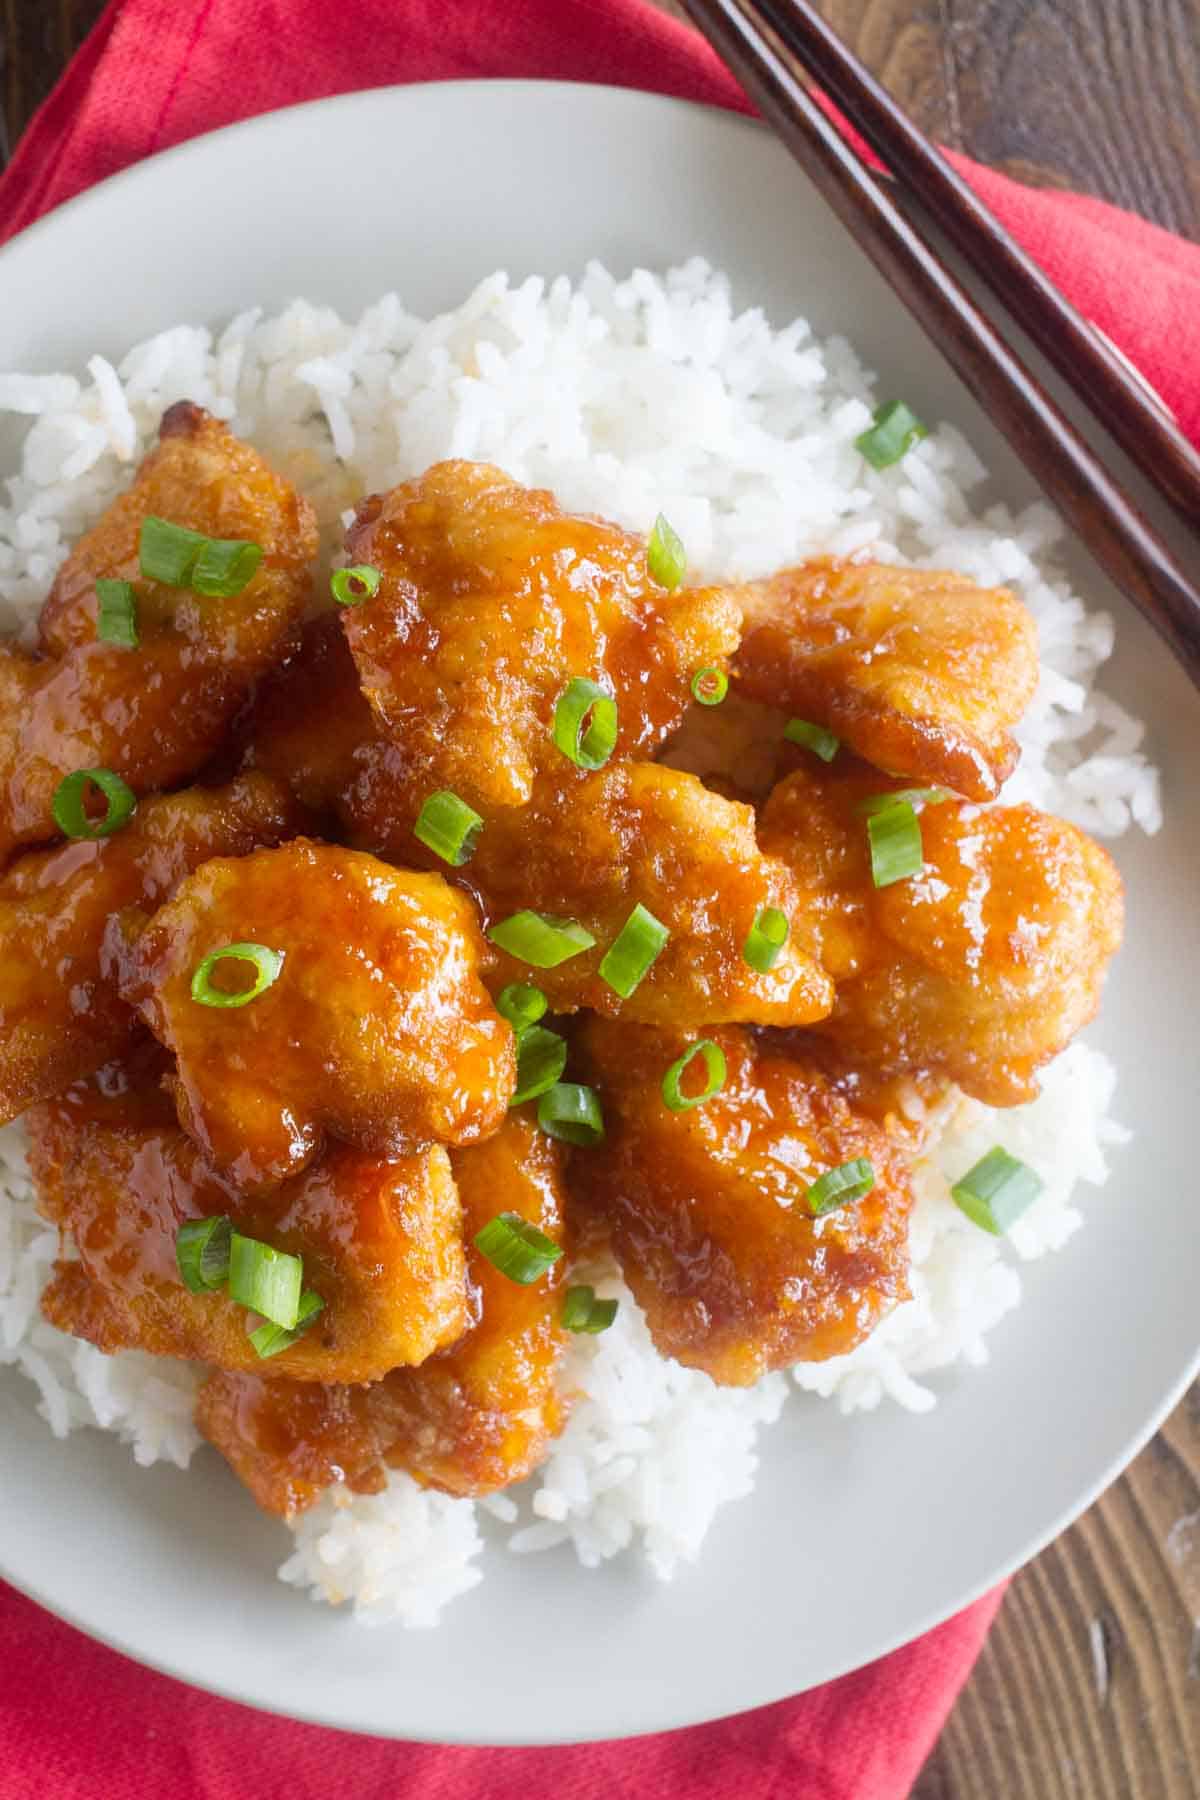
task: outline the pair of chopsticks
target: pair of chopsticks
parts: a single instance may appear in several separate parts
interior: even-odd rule
[[[688,12],[807,174],[1108,574],[1163,637],[1196,685],[1200,687],[1200,590],[1083,438],[892,200],[813,97],[810,81],[827,93],[849,121],[1172,508],[1193,530],[1200,526],[1200,459],[1153,392],[1060,294],[806,0],[682,0]]]

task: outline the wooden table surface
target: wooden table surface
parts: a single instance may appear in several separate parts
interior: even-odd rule
[[[1200,1793],[1200,1386],[1147,1449],[1090,1512],[1016,1577],[987,1646],[914,1790],[914,1800],[1195,1800]],[[829,18],[928,131],[939,139],[1030,182],[1081,189],[1133,208],[1167,227],[1200,240],[1200,0],[822,0]],[[102,0],[0,0],[0,140],[14,141],[101,9]]]

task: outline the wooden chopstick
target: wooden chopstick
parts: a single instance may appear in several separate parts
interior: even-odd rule
[[[806,89],[807,71],[760,14],[754,0],[683,0],[684,6],[831,207],[942,353],[1094,556],[1139,611],[1153,624],[1200,688],[1200,592],[1159,537],[1014,352],[899,211]]]
[[[1190,527],[1200,526],[1200,457],[1150,388],[1145,388],[1108,342],[1086,321],[1009,234],[930,140],[919,130],[807,0],[758,0],[760,13],[817,84],[836,104],[990,291]]]

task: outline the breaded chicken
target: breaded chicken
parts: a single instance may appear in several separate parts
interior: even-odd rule
[[[806,1023],[826,1015],[833,993],[822,970],[798,940],[790,941],[770,971],[755,970],[745,959],[744,946],[762,908],[794,912],[799,898],[782,863],[762,855],[756,842],[753,809],[708,790],[696,777],[655,764],[631,763],[602,771],[563,790],[540,782],[530,807],[498,813],[486,822],[471,861],[459,873],[477,892],[491,926],[523,908],[577,921],[595,937],[595,946],[551,969],[533,969],[517,957],[501,952],[497,966],[503,980],[535,979],[557,1011],[585,1007],[625,1019],[689,1027],[736,1020],[781,1025]],[[660,954],[629,998],[622,998],[599,973],[602,959],[639,903],[671,933]]]
[[[689,1044],[689,1036],[592,1018],[575,1040],[585,1071],[602,1095],[606,1132],[604,1142],[573,1157],[568,1179],[585,1206],[608,1219],[613,1248],[660,1351],[726,1385],[749,1385],[770,1369],[847,1354],[908,1292],[908,1219],[913,1200],[905,1160],[884,1130],[852,1109],[815,1068],[770,1054],[743,1031],[726,1026],[708,1034],[727,1060],[725,1084],[715,1097],[686,1111],[670,1112],[662,1097],[662,1076]],[[805,1197],[820,1175],[863,1157],[875,1171],[872,1191],[817,1220]]]
[[[911,1158],[922,1155],[938,1132],[946,1128],[950,1116],[964,1103],[951,1079],[927,1069],[887,1072],[872,1064],[856,1063],[818,1028],[766,1030],[755,1033],[763,1054],[795,1061],[817,1069],[834,1091],[840,1094],[857,1114],[878,1123]]]
[[[561,1429],[566,1415],[555,1380],[566,1338],[559,1325],[562,1260],[529,1286],[519,1285],[497,1271],[473,1246],[473,1236],[499,1212],[517,1212],[558,1243],[563,1242],[563,1203],[559,1148],[518,1112],[486,1143],[451,1155],[460,1194],[476,1322],[459,1342],[415,1368],[398,1369],[370,1388],[316,1387],[254,1376],[218,1374],[209,1378],[197,1399],[197,1427],[217,1446],[263,1509],[291,1518],[315,1502],[335,1480],[363,1493],[381,1489],[386,1465],[404,1468],[425,1484],[456,1494],[486,1494],[524,1479],[545,1455],[547,1444]]]
[[[565,1256],[530,1285],[520,1285],[501,1273],[473,1246],[476,1234],[501,1212],[517,1213],[561,1246],[565,1240],[562,1150],[527,1115],[528,1107],[511,1114],[499,1133],[487,1142],[450,1154],[463,1210],[469,1276],[477,1295],[478,1323],[458,1344],[416,1369],[399,1370],[382,1385],[379,1417],[387,1444],[387,1462],[405,1469],[424,1484],[458,1494],[485,1494],[522,1480],[545,1456],[548,1443],[563,1428],[565,1413],[555,1380],[568,1337],[559,1326]]]
[[[215,1165],[248,1189],[272,1186],[311,1162],[327,1132],[375,1156],[396,1155],[420,1142],[470,1143],[498,1128],[516,1082],[513,1032],[495,1011],[477,972],[485,947],[468,900],[435,875],[397,871],[364,854],[298,839],[239,860],[213,859],[182,883],[172,901],[150,918],[124,914],[125,940],[120,949],[121,992],[179,1061],[175,1088],[181,1122]],[[203,1004],[192,996],[193,978],[202,961],[225,946],[250,943],[283,959],[273,982],[245,1005]],[[210,983],[230,994],[247,991],[247,964],[217,962]]]
[[[599,520],[563,514],[549,493],[524,488],[497,469],[482,463],[448,462],[435,465],[420,478],[363,503],[346,539],[349,563],[372,565],[383,575],[377,594],[342,614],[364,691],[388,738],[404,750],[420,798],[449,787],[478,810],[527,804],[537,772],[564,762],[552,736],[556,704],[572,678],[590,678],[616,699],[619,717],[616,756],[651,755],[678,724],[689,703],[690,678],[703,665],[721,666],[736,647],[740,615],[726,590],[714,588],[663,589],[646,571],[646,540]]]
[[[81,1260],[60,1263],[41,1303],[49,1322],[110,1352],[127,1348],[196,1359],[232,1371],[258,1371],[307,1383],[373,1381],[401,1363],[418,1362],[460,1336],[470,1321],[458,1197],[447,1154],[437,1146],[382,1161],[340,1144],[302,1174],[253,1200],[213,1169],[179,1127],[154,1065],[142,1056],[123,1068],[113,1066],[29,1113],[30,1162],[43,1213],[71,1235]],[[226,1215],[238,1231],[303,1259],[303,1285],[320,1296],[325,1307],[295,1344],[264,1363],[249,1340],[248,1329],[261,1322],[222,1290],[194,1295],[183,1285],[176,1259],[176,1236],[184,1221]]]
[[[797,899],[786,871],[757,849],[752,810],[706,789],[694,776],[646,762],[613,763],[596,774],[549,770],[536,779],[526,806],[489,809],[469,863],[451,871],[412,835],[401,749],[381,737],[355,684],[353,666],[323,620],[308,630],[300,656],[267,688],[251,723],[250,763],[289,779],[308,805],[333,816],[352,842],[398,860],[439,868],[474,895],[489,925],[526,908],[582,923],[596,940],[595,948],[535,976],[558,1011],[585,1006],[643,1021],[710,1023],[726,1019],[798,1025],[824,1016],[833,1000],[829,982],[798,943],[791,944],[768,974],[751,969],[741,952],[761,908],[793,909]],[[659,958],[630,998],[623,1001],[596,971],[637,903],[647,907],[672,934]],[[496,951],[505,981],[529,974],[528,964]]]
[[[11,645],[0,646],[0,860],[17,844],[49,841],[60,835],[51,811],[60,780],[75,770],[101,767],[117,773],[139,794],[182,782],[215,754],[255,682],[293,647],[311,590],[309,567],[318,543],[313,510],[248,447],[199,407],[181,401],[164,415],[159,446],[146,458],[132,486],[81,540],[60,571],[42,612],[39,656],[30,657]],[[264,550],[263,560],[246,587],[233,598],[209,598],[141,578],[137,543],[142,522],[150,514],[203,534],[254,542]],[[98,578],[129,581],[134,586],[139,644],[131,649],[96,638]]]
[[[742,693],[831,730],[874,767],[911,780],[945,785],[975,800],[992,799],[1015,766],[1019,751],[1010,733],[1032,699],[1038,680],[1037,634],[1031,613],[1006,589],[986,589],[955,573],[824,558],[735,590],[746,620],[735,676]]]
[[[924,870],[878,890],[872,883],[867,821],[858,809],[868,797],[890,789],[874,772],[849,763],[831,772],[799,769],[776,788],[762,813],[759,836],[765,850],[789,864],[803,893],[799,925],[806,943],[836,982],[834,1012],[818,1027],[850,1061],[891,1073],[922,1070],[954,1080],[968,1093],[994,1106],[1015,1105],[1037,1094],[1036,1072],[1062,1050],[1098,1009],[1105,971],[1122,938],[1123,909],[1121,880],[1108,854],[1077,827],[1027,806],[982,808],[948,799],[920,807]]]
[[[361,690],[355,664],[336,614],[325,614],[306,625],[298,652],[263,683],[242,728],[244,764],[288,782],[297,796],[315,813],[327,817],[340,837],[362,848],[403,861],[419,860],[426,853],[411,832],[426,794],[413,780],[412,763],[403,748],[386,738]]]
[[[221,1453],[262,1510],[289,1521],[315,1505],[329,1487],[338,1482],[354,1493],[381,1493],[387,1482],[386,1464],[373,1413],[381,1385],[334,1386],[215,1371],[202,1384],[195,1402],[196,1429]]]
[[[122,907],[137,906],[151,912],[170,896],[184,876],[214,856],[239,856],[258,846],[283,842],[303,825],[303,814],[287,788],[266,775],[246,774],[222,789],[196,788],[151,798],[140,806],[127,826],[112,836],[24,854],[0,877],[0,1121],[11,1119],[37,1100],[48,1098],[118,1055],[134,1036],[137,1016],[118,994],[115,968],[104,947],[107,923]]]

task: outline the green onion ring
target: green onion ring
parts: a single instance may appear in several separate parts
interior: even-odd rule
[[[136,810],[137,801],[132,789],[115,773],[102,767],[75,771],[61,781],[53,796],[52,809],[54,820],[65,836],[75,839],[96,840],[111,836],[128,822]],[[106,810],[103,818],[91,819],[84,810],[84,798],[89,785],[98,789],[105,799]]]
[[[712,1040],[699,1040],[680,1056],[667,1070],[662,1079],[661,1090],[664,1102],[671,1112],[683,1112],[706,1103],[722,1091],[727,1077],[727,1064],[725,1054],[719,1045]],[[696,1057],[702,1057],[705,1066],[706,1076],[704,1089],[697,1094],[689,1096],[683,1093],[681,1083],[685,1072]]]
[[[194,1002],[215,1008],[237,1008],[249,1004],[275,983],[282,969],[285,957],[282,953],[257,943],[241,942],[223,946],[209,953],[196,968],[191,978],[190,993]],[[218,963],[225,959],[249,963],[255,968],[255,978],[251,987],[241,992],[226,992],[212,986],[211,974]]]

